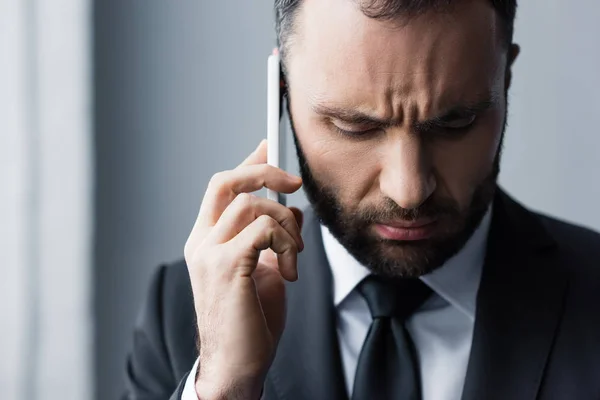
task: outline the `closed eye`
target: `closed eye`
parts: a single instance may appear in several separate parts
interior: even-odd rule
[[[337,124],[332,122],[331,124],[334,130],[338,133],[344,136],[356,138],[364,138],[381,131],[381,127],[357,128],[350,128],[342,127]]]
[[[447,128],[448,129],[463,129],[468,127],[473,124],[476,118],[475,114],[470,116],[458,119],[454,119],[443,123],[443,127]]]
[[[477,120],[477,115],[471,114],[471,115],[463,117],[444,118],[436,119],[417,124],[415,127],[415,131],[426,135],[433,135],[446,136],[456,138],[468,132]]]
[[[457,136],[468,131],[475,123],[478,117],[475,113],[464,116],[456,116],[456,115],[433,119],[416,125],[415,130],[422,133],[428,133]],[[379,126],[371,126],[367,128],[356,127],[346,127],[335,122],[331,121],[330,124],[336,132],[346,137],[357,138],[367,138],[386,129],[387,125]]]

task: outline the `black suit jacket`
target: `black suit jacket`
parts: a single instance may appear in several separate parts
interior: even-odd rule
[[[589,230],[530,212],[499,191],[496,197],[487,252],[478,294],[473,340],[462,400],[496,399],[509,400],[557,399],[574,400],[600,399],[600,235]],[[305,214],[303,234],[306,249],[299,257],[300,280],[287,286],[288,316],[286,327],[265,384],[264,394],[266,400],[347,400],[336,334],[332,292],[332,279],[323,248],[318,221],[310,211]],[[197,357],[195,318],[192,294],[186,264],[182,262],[160,267],[153,279],[146,302],[135,329],[132,349],[127,363],[125,399],[179,399],[183,386],[183,382]]]

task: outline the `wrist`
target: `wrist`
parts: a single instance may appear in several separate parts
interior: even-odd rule
[[[214,379],[209,379],[200,376],[196,378],[195,387],[196,393],[199,400],[258,400],[261,398],[263,389],[263,382],[257,382],[253,380]]]

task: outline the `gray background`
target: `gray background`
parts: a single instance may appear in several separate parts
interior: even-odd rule
[[[266,58],[274,42],[271,1],[230,0],[226,1],[103,0],[94,3],[96,207],[95,258],[95,342],[96,394],[98,399],[115,399],[121,391],[125,353],[130,345],[132,325],[147,287],[149,276],[158,264],[180,258],[207,183],[212,173],[235,166],[265,136]],[[511,115],[500,182],[526,205],[600,230],[599,191],[600,113],[600,59],[599,28],[600,5],[597,1],[521,0],[515,38],[524,48],[516,66],[510,107]],[[302,196],[293,198],[294,204],[305,204]]]

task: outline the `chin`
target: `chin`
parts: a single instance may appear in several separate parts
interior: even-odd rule
[[[434,244],[428,241],[414,242],[380,241],[377,243],[373,243],[369,250],[362,249],[360,254],[356,253],[355,257],[373,273],[382,276],[395,278],[399,277],[406,278],[416,278],[432,272],[442,266],[449,257],[448,252],[439,251]]]

